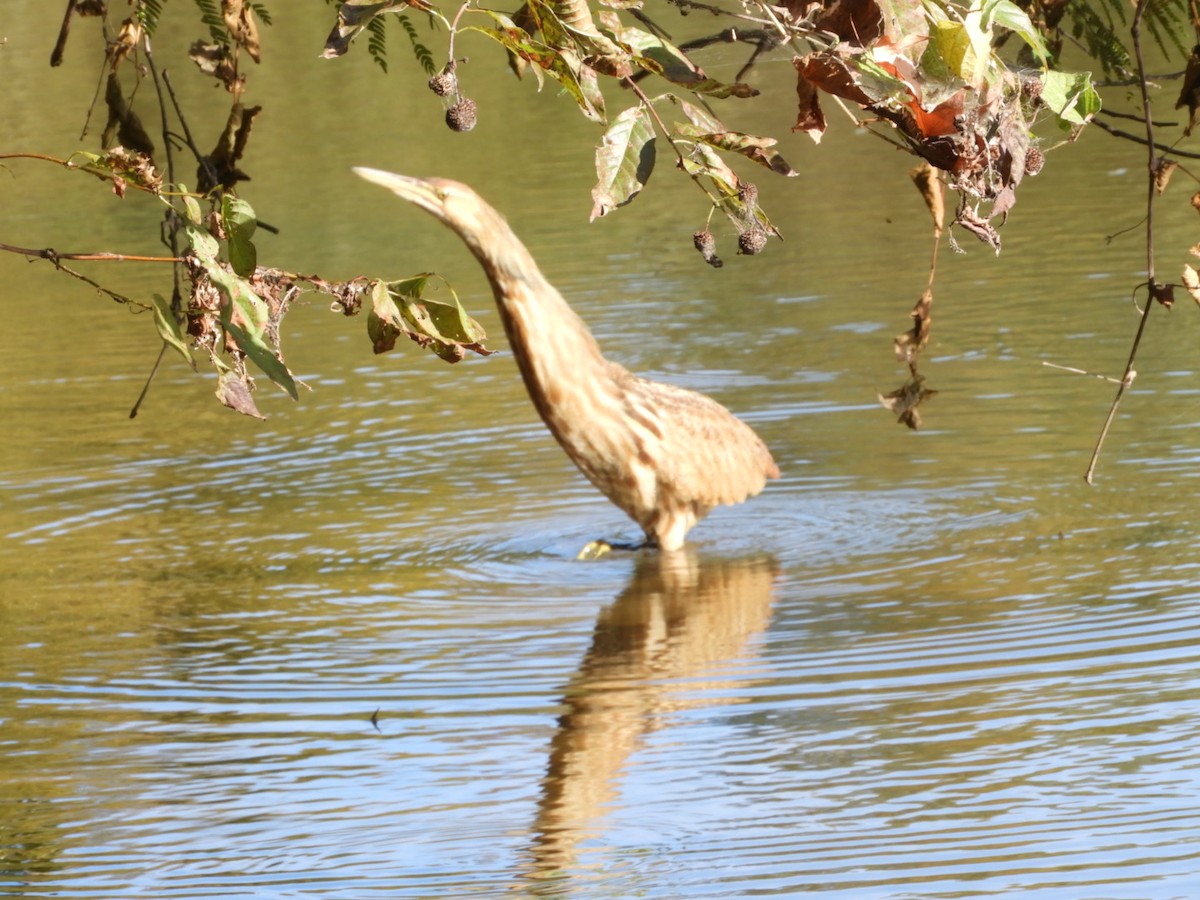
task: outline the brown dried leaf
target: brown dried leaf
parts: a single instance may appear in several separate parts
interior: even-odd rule
[[[221,403],[234,410],[245,415],[263,420],[267,418],[261,414],[257,408],[248,385],[235,372],[223,372],[219,378],[216,394]]]
[[[257,25],[254,19],[252,7],[243,0],[222,0],[222,18],[231,37],[238,45],[242,46],[256,63],[261,62],[261,49],[259,41]]]
[[[962,205],[953,224],[959,225],[993,248],[997,255],[1001,252],[1001,238],[993,225],[981,218],[970,206]]]
[[[918,430],[921,424],[919,406],[926,400],[936,395],[938,391],[924,387],[924,377],[914,372],[912,378],[899,388],[886,395],[878,395],[877,399],[883,407],[896,414],[898,422],[913,430]]]
[[[815,143],[819,143],[827,127],[826,120],[819,102],[819,95],[816,86],[805,77],[802,72],[798,71],[797,78],[798,116],[792,131],[804,131]]]
[[[1168,309],[1172,308],[1174,301],[1174,285],[1154,282],[1151,286],[1150,291],[1151,298],[1159,303]]]
[[[1175,106],[1176,110],[1185,106],[1189,109],[1189,121],[1184,130],[1184,136],[1190,135],[1196,120],[1197,110],[1200,105],[1200,44],[1192,50],[1188,60],[1180,93]]]
[[[1185,265],[1183,269],[1182,276],[1183,283],[1192,298],[1200,305],[1200,274],[1190,265]]]
[[[322,54],[323,58],[333,58],[343,55],[348,51],[351,41],[367,26],[371,19],[395,9],[414,8],[424,12],[436,12],[435,8],[426,0],[345,0],[339,8],[335,25],[327,38]]]
[[[112,71],[115,72],[120,62],[132,53],[142,35],[142,29],[140,23],[132,16],[123,22],[120,30],[115,40],[109,46],[107,51],[108,61]]]
[[[915,364],[917,357],[928,342],[932,322],[931,307],[933,300],[932,290],[926,289],[910,313],[913,320],[913,327],[908,331],[896,336],[894,340],[894,348],[897,358],[911,366]]]
[[[936,233],[940,235],[943,231],[945,226],[944,217],[944,190],[940,179],[934,169],[928,162],[924,161],[909,172],[910,177],[922,196],[933,219]]]
[[[201,72],[216,78],[222,82],[228,91],[235,92],[244,80],[244,76],[239,78],[233,59],[228,47],[224,45],[208,43],[198,40],[189,49],[189,58],[197,65]]]
[[[154,145],[142,125],[138,116],[126,103],[117,74],[110,72],[106,85],[105,98],[108,111],[108,120],[102,135],[102,146],[111,147],[115,140],[125,148],[152,157],[154,152]]]
[[[818,30],[835,33],[842,41],[850,42],[863,46],[869,45],[883,34],[884,22],[885,18],[876,0],[835,0],[824,4],[825,8],[815,20],[814,25]],[[803,3],[794,5],[804,7],[810,4]]]
[[[212,153],[199,165],[197,173],[198,190],[204,194],[218,185],[230,190],[240,181],[249,180],[249,176],[237,167],[245,150],[254,119],[261,110],[261,106],[246,108],[239,102],[234,102],[224,129]]]
[[[1200,191],[1193,194],[1190,200],[1191,205],[1198,211],[1200,211]]]
[[[1163,194],[1174,171],[1179,165],[1177,161],[1164,158],[1165,157],[1159,157],[1154,160],[1153,170],[1155,191],[1159,195]]]

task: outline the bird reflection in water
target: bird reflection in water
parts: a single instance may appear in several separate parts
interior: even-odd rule
[[[426,211],[457,233],[478,260],[489,280],[514,358],[535,408],[562,448],[593,485],[643,529],[648,544],[670,551],[681,547],[688,531],[716,506],[738,503],[761,492],[767,479],[780,476],[769,450],[752,429],[711,398],[689,390],[640,378],[605,358],[586,325],[548,280],[502,216],[466,185],[443,179],[419,179],[368,168],[355,168],[355,172]],[[600,555],[608,545],[594,541],[581,555]]]
[[[603,818],[619,803],[618,780],[630,757],[642,747],[645,736],[671,724],[672,714],[718,703],[735,703],[736,676],[721,674],[723,665],[747,659],[749,641],[764,631],[769,621],[778,566],[773,559],[762,557],[732,561],[700,560],[688,550],[640,557],[631,582],[613,604],[600,611],[592,642],[562,700],[566,709],[551,742],[547,772],[521,876],[550,889],[578,866],[578,845],[603,831]]]

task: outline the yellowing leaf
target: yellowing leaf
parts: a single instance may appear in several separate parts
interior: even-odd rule
[[[631,201],[645,185],[653,169],[655,158],[654,126],[648,109],[643,103],[625,110],[615,118],[604,134],[596,153],[597,184],[592,188],[593,206],[590,219],[596,219]]]

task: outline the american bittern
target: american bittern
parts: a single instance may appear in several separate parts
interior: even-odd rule
[[[687,532],[715,506],[738,503],[762,490],[766,480],[780,475],[770,453],[755,432],[712,399],[692,391],[643,379],[605,359],[586,325],[548,281],[502,216],[465,185],[444,179],[419,179],[358,167],[355,172],[425,210],[457,233],[480,262],[492,287],[510,346],[529,394],[541,418],[573,462],[601,492],[642,527],[649,542],[669,551],[681,547]]]

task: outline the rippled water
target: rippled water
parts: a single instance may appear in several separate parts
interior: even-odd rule
[[[0,258],[5,293],[0,413],[0,895],[82,897],[741,897],[745,896],[1151,898],[1200,896],[1200,592],[1195,495],[1200,449],[1195,310],[1154,311],[1142,362],[1092,489],[1080,479],[1112,389],[1041,366],[1043,360],[1114,374],[1123,362],[1135,321],[1126,298],[1140,266],[1137,242],[1105,244],[1143,192],[1127,148],[1092,135],[1054,182],[1031,182],[1006,231],[1005,256],[945,257],[925,373],[936,390],[920,434],[903,432],[874,401],[901,381],[889,345],[925,282],[925,215],[902,172],[859,136],[831,137],[819,153],[797,140],[787,151],[806,167],[799,187],[765,188],[789,244],[713,274],[694,259],[677,211],[695,198],[663,180],[634,206],[588,230],[585,162],[554,146],[545,173],[526,177],[498,139],[494,196],[615,357],[635,369],[710,393],[750,420],[772,447],[785,476],[750,504],[712,514],[681,555],[621,554],[586,564],[572,557],[591,538],[633,538],[635,529],[581,480],[537,421],[506,354],[449,368],[409,351],[372,358],[361,328],[311,304],[288,317],[288,356],[314,390],[298,405],[261,391],[266,424],[237,418],[212,402],[209,384],[176,365],[159,377],[138,420],[125,418],[156,350],[152,331],[39,268]],[[438,266],[494,334],[501,333],[470,261],[456,243],[345,174],[349,163],[386,164],[403,122],[313,174],[320,215],[284,194],[270,215],[287,226],[273,251],[353,272]],[[580,127],[561,101],[530,95],[513,119]],[[472,163],[459,143],[414,151],[418,174],[444,161],[469,178]],[[266,118],[259,164],[267,184],[287,176],[263,161],[296,151]],[[4,201],[49,235],[63,225],[10,184]],[[1163,240],[1191,246],[1194,212],[1166,208]],[[70,242],[124,246],[120,224],[99,220]],[[162,288],[152,272],[123,275],[146,292]],[[380,78],[365,65],[351,80],[376,91]],[[677,230],[683,248],[658,245]]]

